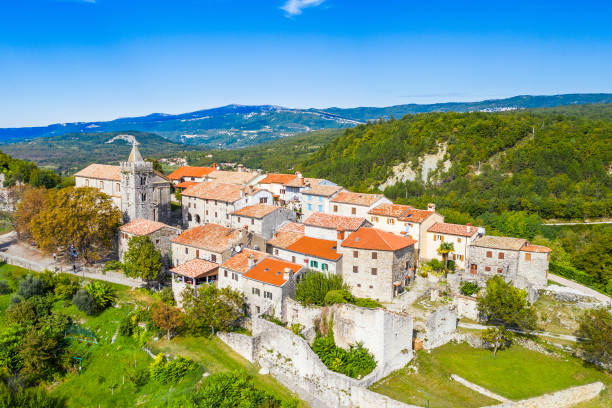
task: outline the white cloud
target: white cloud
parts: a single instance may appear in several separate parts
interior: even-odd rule
[[[319,6],[325,0],[287,0],[285,4],[280,8],[283,10],[290,16],[298,15],[302,13],[302,9],[309,7]]]

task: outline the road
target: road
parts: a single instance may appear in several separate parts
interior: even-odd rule
[[[609,221],[602,221],[582,222],[575,222],[555,223],[544,223],[541,225],[552,226],[561,226],[582,225],[587,225],[608,224],[612,224],[612,221],[608,220]]]
[[[548,276],[548,280],[552,281],[561,285],[578,290],[602,302],[610,307],[612,306],[612,299],[609,297],[599,292],[578,283],[574,281],[549,273]]]

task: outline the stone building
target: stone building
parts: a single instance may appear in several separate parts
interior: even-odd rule
[[[234,290],[244,292],[245,279],[243,275],[256,264],[269,256],[267,253],[247,248],[243,248],[242,250],[224,262],[220,265],[218,281],[217,284],[219,288],[223,288],[228,287]]]
[[[282,207],[265,204],[254,204],[240,209],[231,214],[231,226],[239,229],[243,228],[261,237],[265,240],[269,240],[280,226],[288,221],[295,221],[296,216],[294,211]]]
[[[282,205],[286,205],[288,201],[286,194],[286,189],[285,184],[292,181],[298,177],[296,174],[270,173],[257,183],[257,186],[260,188],[265,189],[271,192],[275,203]]]
[[[105,193],[111,197],[115,206],[122,211],[125,223],[138,218],[162,222],[170,220],[170,194],[171,184],[168,178],[162,174],[154,170],[151,163],[144,160],[139,151],[135,142],[127,161],[121,162],[119,166],[92,164],[75,174],[75,187],[93,187]]]
[[[166,267],[171,265],[171,242],[174,237],[178,236],[181,232],[180,228],[173,227],[163,223],[144,219],[135,219],[123,225],[119,229],[118,252],[119,259],[122,263],[125,252],[128,250],[129,240],[135,236],[148,236],[157,250],[159,250]]]
[[[530,244],[527,240],[519,238],[490,236],[483,236],[470,243],[468,261],[470,275],[487,279],[496,275],[501,275],[505,280],[512,281],[515,286],[521,288],[533,287],[538,288],[545,287],[547,283],[550,248]]]
[[[356,193],[348,191],[341,191],[330,201],[330,213],[336,215],[359,217],[366,218],[371,209],[383,203],[391,204],[393,203],[382,194],[374,194]]]
[[[212,167],[206,167],[184,166],[183,165],[167,176],[172,182],[176,186],[182,183],[190,183],[188,182],[197,183],[207,181],[207,175],[216,170],[217,167],[215,163],[213,163]]]
[[[237,184],[243,186],[253,186],[257,184],[259,180],[263,179],[265,176],[258,172],[253,172],[244,170],[238,171],[234,171],[214,170],[207,175],[207,181],[213,181],[222,183]]]
[[[405,286],[414,276],[413,268],[414,264],[414,248],[415,240],[397,235],[377,229],[362,227],[343,241],[340,250],[342,256],[342,274],[344,282],[348,284],[352,293],[356,296],[376,299],[382,302],[391,302],[395,296],[402,292]]]
[[[306,219],[314,213],[322,213],[331,214],[331,210],[330,201],[340,192],[344,190],[341,186],[333,185],[326,185],[321,184],[312,186],[304,190],[301,196],[302,219]]]
[[[219,264],[201,259],[193,259],[185,263],[175,267],[170,270],[172,277],[172,291],[178,305],[182,307],[182,293],[187,288],[197,291],[203,285],[214,283],[217,279]]]
[[[287,242],[288,246],[278,241],[280,240],[273,241],[269,246],[272,254],[276,257],[294,263],[301,264],[310,270],[317,271],[329,274],[342,274],[342,255],[337,251],[338,241],[334,240],[328,240],[304,236],[292,242]]]
[[[317,212],[312,214],[304,220],[304,234],[310,237],[331,240],[343,240],[353,232],[364,226],[369,227],[373,225],[362,217],[354,217],[320,213]]]
[[[287,202],[292,204],[295,207],[299,207],[303,209],[303,195],[305,191],[316,186],[336,186],[336,184],[328,180],[323,179],[303,177],[298,171],[296,178],[288,182],[284,186],[286,191],[285,196]]]
[[[202,259],[217,263],[221,263],[228,259],[234,254],[238,247],[248,243],[250,238],[246,231],[226,227],[216,224],[208,224],[196,227],[186,230],[172,240],[172,257],[174,266],[181,265],[192,259]]]
[[[422,252],[421,259],[427,260],[435,259],[442,260],[442,256],[437,252],[440,246],[444,242],[448,242],[453,243],[454,251],[448,254],[447,259],[454,261],[457,269],[464,270],[468,264],[467,260],[469,255],[470,245],[474,240],[484,233],[482,229],[479,234],[479,228],[469,225],[452,224],[439,222],[432,225],[427,231],[426,242],[426,250]]]
[[[272,204],[272,195],[269,191],[261,189],[257,189],[250,186],[245,187],[237,184],[214,182],[203,182],[187,188],[182,192],[182,205],[183,225],[191,227],[208,223],[213,223],[229,227],[232,225],[231,214],[245,207],[257,204]]]

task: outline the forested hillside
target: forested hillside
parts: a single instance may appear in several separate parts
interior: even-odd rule
[[[385,188],[385,194],[391,198],[421,206],[431,201],[443,208],[452,209],[475,216],[487,213],[500,213],[507,210],[535,213],[544,218],[560,218],[609,217],[612,211],[610,160],[612,156],[612,122],[564,116],[552,113],[513,112],[509,113],[437,113],[408,115],[401,119],[362,125],[346,130],[344,134],[306,159],[301,167],[306,175],[328,178],[350,189],[365,191],[373,190],[393,174],[392,167],[403,162],[419,172],[423,156],[446,151],[437,169],[430,173],[426,183],[417,177]],[[443,160],[450,160],[448,171],[443,171]]]

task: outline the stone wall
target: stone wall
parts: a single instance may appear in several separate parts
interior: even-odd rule
[[[466,296],[460,295],[456,295],[453,300],[453,304],[456,309],[458,317],[465,317],[472,320],[478,321],[479,315],[477,305],[477,299],[473,297]]]
[[[306,329],[313,327],[315,319],[320,319],[322,312],[322,308],[313,306],[303,306],[298,302],[291,298],[286,298],[283,304],[283,313],[282,320],[290,326],[296,324],[301,324]]]
[[[570,407],[582,402],[595,398],[605,387],[601,382],[596,382],[589,384],[570,388],[557,392],[515,402],[509,402],[487,407],[488,408],[559,408]]]
[[[229,346],[236,352],[247,360],[252,363],[256,361],[255,351],[257,347],[258,342],[258,338],[250,336],[244,334],[228,332],[218,332],[217,335],[221,340]]]
[[[426,323],[426,330],[424,342],[424,349],[432,349],[443,345],[452,340],[456,330],[457,324],[457,312],[449,307],[443,307],[438,309],[428,316]]]

